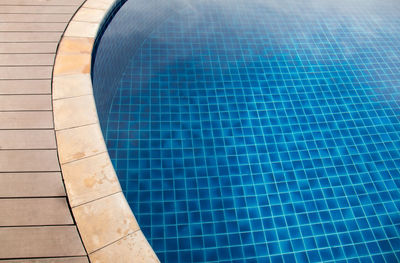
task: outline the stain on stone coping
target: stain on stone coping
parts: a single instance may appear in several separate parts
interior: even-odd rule
[[[113,8],[116,0],[87,0],[71,20],[60,43],[57,53],[53,74],[53,108],[58,150],[59,157],[68,197],[74,217],[91,262],[96,263],[108,263],[116,260],[120,263],[143,262],[159,262],[158,258],[142,233],[134,216],[122,192],[120,185],[108,154],[99,124],[90,75],[91,59],[94,41],[102,22]]]

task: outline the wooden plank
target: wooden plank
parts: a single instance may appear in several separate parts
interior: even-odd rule
[[[51,111],[39,111],[37,112],[0,112],[0,129],[49,129],[53,128],[53,117]]]
[[[30,110],[52,110],[51,95],[0,95],[0,111],[16,111],[25,110],[23,111]]]
[[[3,5],[0,9],[0,14],[12,14],[10,13],[17,14],[73,14],[76,10],[76,6],[48,6],[44,7],[40,6],[29,6],[7,5]]]
[[[22,227],[0,228],[0,258],[9,259],[40,257],[54,257],[77,256],[84,256],[85,252],[76,228],[75,226],[51,226],[47,227]]]
[[[21,42],[58,42],[60,39],[62,33],[60,32],[0,32],[0,43]]]
[[[0,130],[0,143],[1,149],[5,150],[16,149],[56,149],[56,144],[54,130]]]
[[[60,171],[54,131],[51,100],[51,80],[55,54],[58,43],[67,23],[78,7],[85,0],[0,0],[0,212],[0,262],[17,263],[89,263],[87,256],[69,208]]]
[[[55,54],[0,54],[0,66],[52,66],[54,62]]]
[[[51,92],[51,81],[52,80],[49,79],[45,80],[0,80],[0,94],[50,94]]]
[[[42,22],[40,23],[47,22],[68,22],[71,18],[71,14],[2,14],[0,17],[0,22],[36,22],[34,23]]]
[[[0,172],[45,172],[60,171],[58,160],[57,151],[55,150],[2,150],[0,153]]]
[[[52,66],[20,66],[16,67],[0,67],[0,79],[50,79],[52,75]]]
[[[42,197],[61,196],[65,196],[65,192],[64,187],[61,176],[60,172],[44,172],[42,173],[0,173],[0,197],[4,197],[8,198],[13,197]]]
[[[87,257],[65,257],[61,258],[52,258],[32,259],[12,260],[4,260],[0,262],[2,263],[87,263],[89,262]]]
[[[24,198],[4,199],[0,199],[0,209],[1,213],[0,220],[0,227],[19,226],[28,226],[51,225],[64,225],[73,224],[73,222],[65,196],[61,198]]]
[[[27,5],[40,5],[44,6],[53,5],[69,5],[74,6],[81,5],[84,0],[0,0],[0,5],[16,5],[20,6]]]
[[[51,43],[0,43],[0,53],[9,54],[15,53],[19,54],[26,53],[38,54],[41,53],[53,54],[56,52],[57,46],[57,42],[53,42]]]
[[[65,23],[52,23],[49,22],[45,23],[0,23],[0,31],[5,32],[9,31],[12,32],[22,31],[29,32],[37,32],[35,31],[42,32],[40,31],[47,32],[53,31],[56,32],[63,32],[65,29],[67,24]]]

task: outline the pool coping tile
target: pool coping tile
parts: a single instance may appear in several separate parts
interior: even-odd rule
[[[82,7],[85,8],[100,9],[105,10],[109,10],[114,4],[115,3],[119,1],[117,0],[87,0],[83,5]],[[106,15],[103,17],[107,17],[107,13]]]
[[[62,166],[62,171],[71,206],[74,207],[97,199],[106,196],[122,191],[117,177],[108,154],[105,152],[100,154],[66,164]]]
[[[86,37],[95,38],[97,34],[99,27],[100,23],[95,23],[78,21],[74,21],[74,18],[69,24],[64,34],[64,36],[71,37]]]
[[[134,254],[135,258],[135,263],[152,263],[159,262],[157,257],[150,245],[147,241],[141,230],[140,230],[133,233],[114,243],[103,249],[90,254],[90,258],[91,262],[96,263],[105,263],[112,262],[114,258],[118,258],[118,262],[123,263],[132,263],[131,258],[126,255]]]
[[[71,74],[77,74],[82,73],[86,74],[90,73],[91,61],[91,55],[87,54],[65,53],[67,54],[57,54],[56,63],[54,69],[53,75],[56,76]]]
[[[63,164],[78,160],[108,151],[103,139],[99,124],[93,124],[69,129],[65,129],[56,131],[57,140],[60,163]]]
[[[114,194],[73,208],[72,209],[75,219],[79,222],[78,227],[85,246],[89,254],[102,248],[140,229],[139,228],[138,224],[122,192]]]
[[[91,81],[90,74],[74,74],[72,75],[55,76],[53,79],[53,100],[55,101],[59,99],[69,98],[74,97],[92,94]]]
[[[97,114],[96,107],[93,95],[86,95],[82,96],[76,97],[56,100],[53,103],[55,130],[68,129],[69,128],[78,127],[85,125],[93,124],[97,122]]]
[[[82,7],[73,19],[73,21],[82,22],[98,23],[102,21],[103,18],[106,14],[107,13],[105,9],[97,9]]]
[[[90,72],[94,41],[103,22],[119,0],[87,0],[77,12],[68,26],[58,48],[54,67],[52,87],[53,91],[54,118],[59,156],[63,178],[66,186],[67,196],[85,247],[92,262],[110,262],[116,258],[122,262],[160,262],[155,253],[144,236],[122,192],[117,176],[110,160],[100,126],[94,100]]]

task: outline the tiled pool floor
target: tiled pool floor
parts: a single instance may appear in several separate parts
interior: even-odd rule
[[[395,1],[239,1],[189,1],[189,6],[159,25],[136,52],[125,71],[113,102],[105,133],[109,151],[126,196],[143,231],[162,262],[330,262],[400,262],[400,33],[400,3]]]

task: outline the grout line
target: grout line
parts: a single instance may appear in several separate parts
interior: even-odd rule
[[[123,239],[134,234],[139,231],[141,231],[140,227],[139,229],[135,230],[136,231],[131,232],[124,236],[108,244],[93,251],[88,254],[90,255],[96,253],[96,252],[101,250],[113,244],[118,242]]]
[[[93,94],[89,93],[91,94],[86,94],[73,96],[69,97],[61,98],[53,99],[53,101],[59,101],[71,99],[76,98],[84,97],[89,96],[93,96]],[[98,121],[95,122],[98,123]]]
[[[69,96],[60,98],[56,98],[54,99],[53,97],[53,101],[58,101],[62,100],[67,99],[77,98],[91,95],[93,96],[93,95],[92,93],[88,93],[88,94],[79,95],[73,96]]]
[[[105,150],[107,151],[104,151],[97,153],[93,155],[88,156],[78,159],[62,163],[60,163],[61,165],[62,166],[67,164],[74,163],[74,162],[90,158],[91,157],[97,156],[101,154],[107,153],[109,151]]]
[[[56,132],[64,131],[68,130],[75,129],[83,127],[91,126],[99,123],[97,120],[96,122],[82,125],[78,126],[76,126],[60,129],[55,129]]]
[[[123,193],[122,190],[118,190],[120,191],[114,192],[115,193],[105,195],[94,199],[90,201],[85,202],[78,205],[73,206],[71,207],[72,209],[80,207],[97,201],[120,193]]]

